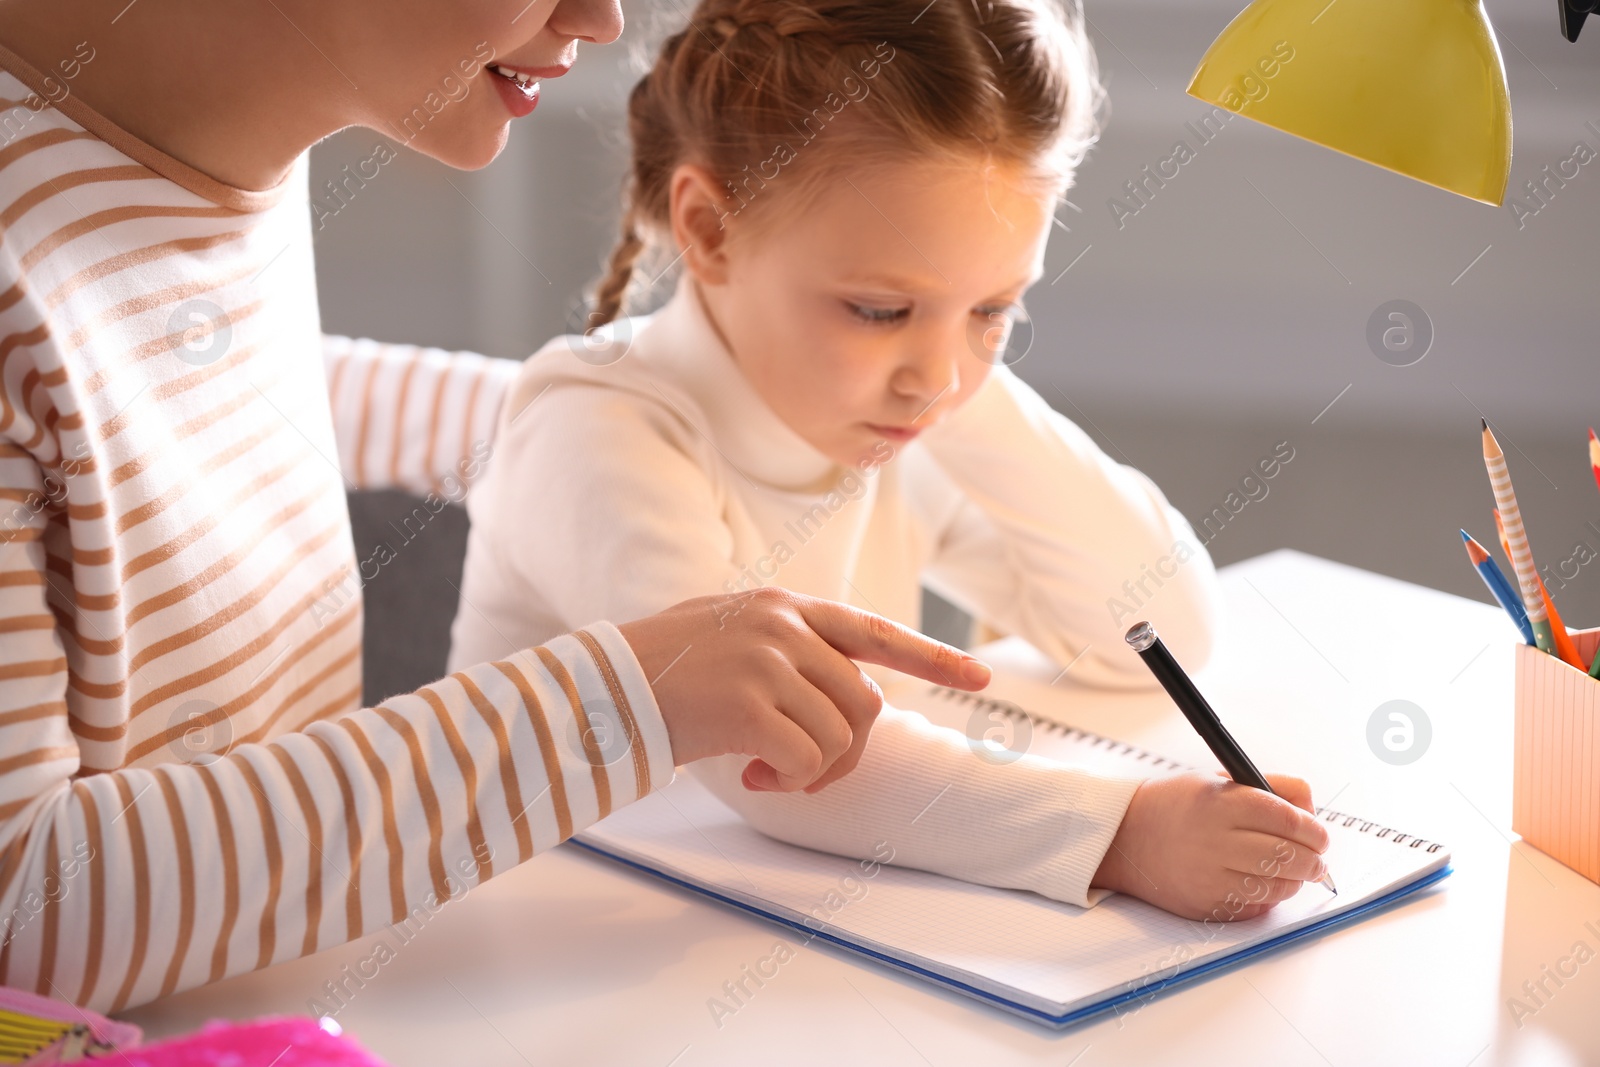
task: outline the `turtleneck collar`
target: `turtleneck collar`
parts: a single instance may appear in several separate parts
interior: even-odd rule
[[[670,300],[653,315],[636,342],[648,363],[659,366],[669,379],[697,405],[707,425],[696,425],[728,462],[753,481],[787,492],[825,492],[844,470],[791,429],[753,388],[708,317],[692,276],[685,272]],[[690,411],[678,413],[698,423]]]

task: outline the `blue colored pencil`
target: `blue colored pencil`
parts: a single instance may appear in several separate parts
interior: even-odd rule
[[[1460,531],[1471,561],[1491,593],[1511,617],[1521,632],[1527,644],[1536,645],[1535,634],[1521,599],[1491,555],[1464,530]]]

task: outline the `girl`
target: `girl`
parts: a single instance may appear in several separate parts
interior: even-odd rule
[[[474,521],[453,656],[465,664],[562,631],[581,618],[648,612],[689,595],[721,593],[720,616],[737,620],[750,590],[772,583],[857,605],[915,627],[921,582],[1049,654],[1081,680],[1119,688],[1151,684],[1106,602],[1155,570],[1164,580],[1145,609],[1184,660],[1206,658],[1217,600],[1214,569],[1189,526],[1143,475],[1113,462],[1000,363],[1024,290],[1039,277],[1053,208],[1093,135],[1096,80],[1085,35],[1044,0],[703,1],[630,96],[633,162],[620,241],[598,293],[598,332],[554,341],[522,367],[507,410],[537,403],[538,417],[502,424],[493,468],[468,505]],[[1128,891],[1188,917],[1207,914],[1232,893],[1253,903],[1232,915],[1251,917],[1320,875],[1327,834],[1311,815],[1284,800],[1201,773],[1146,781],[1113,779],[1027,755],[1010,763],[979,758],[960,734],[889,710],[875,724],[857,769],[816,795],[778,794],[771,769],[729,757],[696,768],[711,788],[764,832],[801,845],[860,857],[889,840],[899,863],[1090,906],[1110,890]],[[684,264],[678,289],[653,317],[615,320],[639,255],[654,248]],[[1297,779],[1276,779],[1278,791],[1308,809],[1309,789]]]
[[[395,485],[457,498],[493,449],[491,433],[514,363],[320,336],[304,153],[315,141],[351,123],[375,128],[453,166],[483,166],[583,42],[613,41],[622,21],[612,0],[362,0],[195,4],[175,0],[5,0],[0,5],[0,653],[0,980],[109,1011],[361,936],[509,868],[673,778],[674,764],[727,752],[755,753],[797,786],[854,763],[880,698],[846,656],[852,654],[981,686],[982,665],[861,612],[800,597],[767,596],[724,629],[704,602],[617,627],[593,619],[371,709],[360,707],[360,582],[374,576],[353,554],[344,489]],[[601,764],[588,737],[598,721],[624,742],[621,758]]]

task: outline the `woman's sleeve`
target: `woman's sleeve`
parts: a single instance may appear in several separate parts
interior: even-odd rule
[[[925,579],[930,588],[1006,632],[1023,637],[1086,684],[1143,688],[1155,682],[1122,637],[1133,622],[1149,619],[1181,660],[1196,669],[1209,657],[1221,600],[1213,563],[1191,526],[1144,474],[1109,457],[1079,428],[1004,367],[996,369],[970,402],[919,439],[958,499],[949,513]]]
[[[420,690],[265,742],[239,745],[216,757],[187,763],[181,736],[159,764],[80,776],[82,747],[118,735],[125,725],[87,723],[69,714],[67,647],[95,639],[72,633],[68,614],[52,612],[44,547],[45,511],[30,504],[43,490],[38,467],[20,448],[0,446],[0,494],[9,516],[0,526],[0,905],[0,982],[113,1012],[183,989],[317,951],[390,926],[412,933],[465,892],[673,780],[670,741],[646,678],[619,631],[599,622],[502,661],[467,668]],[[308,991],[315,1002],[337,1011],[337,989]]]
[[[358,489],[402,488],[418,495],[445,489],[448,499],[460,500],[462,488],[476,477],[492,452],[492,437],[505,391],[520,369],[520,363],[469,353],[324,336],[324,357],[340,464],[348,483]]]

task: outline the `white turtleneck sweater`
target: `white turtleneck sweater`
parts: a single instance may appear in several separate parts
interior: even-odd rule
[[[999,367],[966,405],[865,471],[841,468],[798,436],[754,391],[708,321],[688,278],[659,313],[613,323],[604,340],[559,337],[527,361],[504,403],[488,473],[468,501],[472,526],[460,608],[453,629],[452,669],[537,644],[595,617],[623,620],[649,615],[687,598],[770,585],[849,603],[916,628],[923,584],[1004,631],[1022,636],[1087,683],[1122,688],[1152,685],[1107,602],[1156,568],[1174,570],[1143,609],[1184,662],[1205,660],[1219,600],[1214,569],[1189,525],[1143,474],[1115,462],[1006,368]],[[884,708],[857,769],[815,795],[751,792],[740,784],[744,756],[704,761],[693,769],[717,794],[763,832],[792,843],[854,857],[869,856],[878,842],[893,841],[896,863],[1090,907],[1104,892],[1088,888],[1137,785],[1030,755],[1007,763],[978,755],[961,732],[935,727],[919,714]]]

